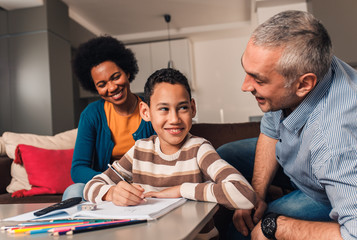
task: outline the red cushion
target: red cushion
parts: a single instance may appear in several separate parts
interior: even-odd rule
[[[15,158],[14,163],[23,164],[28,175],[29,182],[32,186],[32,190],[21,190],[13,193],[13,197],[19,197],[46,194],[62,194],[66,188],[74,182],[71,179],[70,172],[73,154],[73,149],[59,150],[55,150],[45,149],[23,144],[19,144],[16,149]]]

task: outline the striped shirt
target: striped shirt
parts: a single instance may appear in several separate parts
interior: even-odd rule
[[[357,239],[357,233],[357,72],[345,63],[334,56],[329,73],[319,82],[315,88],[293,112],[285,118],[281,110],[264,114],[261,125],[261,132],[270,137],[279,140],[276,145],[276,158],[293,183],[302,191],[316,201],[331,204],[332,208],[330,215],[332,219],[338,221],[341,226],[341,234],[344,239]]]
[[[156,134],[149,138],[136,141],[135,145],[119,160],[115,161],[112,166],[135,183],[141,185],[146,191],[159,191],[169,187],[181,185],[180,190],[182,197],[193,200],[213,202],[221,204],[230,209],[252,209],[256,201],[256,196],[254,190],[248,182],[236,169],[220,158],[212,145],[205,139],[188,134],[185,142],[179,151],[171,155],[167,155],[161,152],[159,139]],[[86,184],[84,191],[84,198],[92,202],[101,202],[104,195],[110,187],[116,184],[121,180],[110,168],[104,172],[96,176]]]

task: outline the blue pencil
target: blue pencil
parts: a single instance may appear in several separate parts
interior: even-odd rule
[[[25,233],[28,234],[32,235],[33,234],[37,234],[48,233],[49,229],[41,229],[37,230],[33,230]]]

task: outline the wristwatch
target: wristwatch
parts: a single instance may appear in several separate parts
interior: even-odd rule
[[[279,214],[270,212],[264,215],[261,222],[261,229],[263,233],[266,238],[276,240],[275,235],[277,228],[277,218],[281,215]]]

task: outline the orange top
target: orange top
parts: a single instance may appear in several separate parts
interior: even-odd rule
[[[138,129],[142,119],[139,112],[139,104],[142,100],[138,97],[138,102],[136,107],[134,111],[131,115],[126,116],[122,116],[116,112],[112,103],[105,101],[104,108],[109,128],[111,130],[112,138],[114,143],[114,147],[112,153],[112,159],[119,159],[135,144],[135,140],[133,138],[132,134]]]

